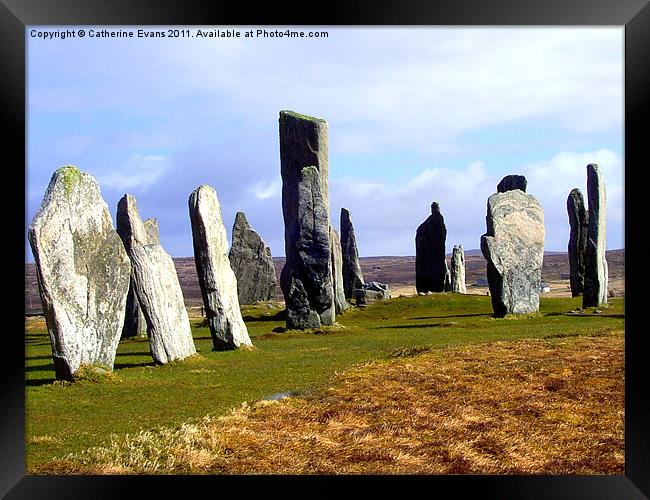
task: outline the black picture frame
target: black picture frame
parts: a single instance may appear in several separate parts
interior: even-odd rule
[[[201,494],[201,487],[219,494],[226,485],[244,488],[251,484],[265,488],[289,486],[294,493],[312,491],[317,479],[320,494],[331,488],[349,488],[351,481],[360,483],[364,490],[386,491],[389,486],[422,486],[432,494],[451,487],[455,496],[478,496],[486,498],[579,498],[626,499],[647,498],[650,494],[649,408],[645,364],[645,328],[634,323],[641,318],[642,298],[634,291],[641,290],[642,245],[634,245],[638,230],[636,219],[644,213],[641,203],[645,200],[642,181],[644,145],[648,141],[643,125],[647,115],[650,87],[650,0],[472,0],[332,1],[297,5],[269,2],[250,4],[184,0],[0,0],[0,49],[3,76],[0,91],[4,137],[4,197],[3,226],[8,236],[11,262],[6,267],[5,292],[24,281],[24,270],[16,261],[24,262],[24,203],[17,200],[25,190],[26,42],[25,27],[32,25],[315,25],[322,26],[345,25],[444,25],[475,26],[550,25],[625,26],[625,203],[626,267],[635,271],[626,273],[625,363],[626,367],[625,424],[625,476],[422,476],[410,477],[380,476],[316,478],[303,476],[287,478],[282,477],[116,476],[34,476],[25,474],[25,407],[24,338],[17,334],[24,326],[24,315],[17,314],[25,304],[19,293],[9,293],[5,318],[8,322],[0,352],[3,370],[0,445],[2,464],[0,471],[0,495],[10,498],[112,498],[133,491],[134,485],[144,486],[148,495],[168,493],[172,481],[189,493]],[[5,159],[9,150],[13,161]]]

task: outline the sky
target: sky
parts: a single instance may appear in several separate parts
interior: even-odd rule
[[[278,111],[288,109],[325,119],[329,125],[329,189],[332,225],[338,230],[341,206],[351,210],[360,256],[415,255],[415,229],[429,216],[431,201],[438,201],[447,226],[447,253],[458,243],[467,250],[479,248],[485,228],[486,201],[506,174],[526,175],[529,193],[539,200],[544,210],[546,251],[566,251],[569,233],[566,199],[572,188],[579,187],[586,198],[586,165],[599,163],[607,189],[607,249],[624,248],[623,27],[488,27],[369,28],[291,27],[295,31],[327,31],[327,38],[244,37],[245,32],[258,27],[185,27],[194,37],[90,38],[89,30],[136,31],[144,27],[71,27],[27,26],[27,145],[25,238],[26,260],[33,263],[26,232],[56,168],[72,164],[95,177],[114,220],[118,200],[126,193],[135,195],[142,218],[158,218],[162,247],[175,258],[193,255],[188,203],[190,192],[203,183],[216,189],[229,238],[236,211],[242,211],[276,256],[284,255],[278,127]],[[213,32],[216,28],[240,31],[241,38],[196,38],[197,28]],[[88,36],[44,39],[42,32],[84,28]],[[143,28],[164,32],[166,27]]]

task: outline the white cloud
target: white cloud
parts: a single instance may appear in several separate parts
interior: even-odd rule
[[[563,227],[568,225],[568,218],[566,210],[566,200],[572,188],[580,188],[587,205],[587,192],[586,187],[587,173],[586,166],[591,163],[598,164],[606,187],[608,248],[619,248],[623,246],[624,205],[623,192],[624,170],[622,160],[615,152],[605,149],[601,149],[590,152],[560,152],[547,160],[529,163],[522,168],[522,172],[528,180],[529,192],[539,199],[545,209],[545,222],[547,226]],[[557,245],[562,240],[556,232],[548,234],[547,239]]]
[[[373,29],[332,29],[329,40],[302,44],[287,40],[241,41],[235,57],[227,57],[221,48],[215,56],[213,44],[196,44],[189,56],[180,46],[171,53],[170,65],[178,66],[184,85],[207,96],[230,95],[241,115],[252,119],[287,107],[324,117],[330,122],[334,152],[374,152],[404,147],[425,152],[449,150],[459,135],[492,125],[525,119],[548,119],[567,130],[585,132],[617,129],[622,122],[623,98],[623,30],[618,28],[570,29],[563,28],[421,29]]]
[[[159,155],[133,155],[122,165],[114,169],[106,171],[106,168],[99,174],[97,174],[97,178],[100,185],[119,190],[131,190],[136,189],[143,192],[147,190],[149,186],[155,183],[160,177],[169,167],[169,160],[165,156]]]
[[[623,117],[623,29],[615,27],[585,28],[546,27],[518,28],[328,28],[330,38],[302,40],[280,39],[162,39],[153,44],[118,40],[95,47],[70,39],[67,61],[56,61],[76,77],[48,78],[44,86],[37,77],[38,67],[46,67],[53,54],[30,53],[30,110],[145,110],[153,108],[179,118],[178,103],[196,117],[212,109],[211,116],[216,122],[237,115],[233,125],[259,123],[263,116],[277,117],[278,110],[290,108],[327,119],[332,129],[332,152],[377,152],[406,147],[428,153],[454,151],[454,141],[463,134],[496,124],[529,119],[548,119],[567,131],[585,133],[620,130]],[[111,57],[111,50],[122,50],[120,58]],[[78,63],[84,66],[83,76],[76,70]],[[110,58],[114,62],[108,67],[103,61]],[[31,40],[29,48],[41,46]]]
[[[480,248],[480,236],[484,233],[487,198],[496,191],[496,185],[503,176],[490,174],[482,162],[475,161],[463,169],[452,169],[441,167],[426,169],[400,186],[388,183],[372,182],[352,177],[329,181],[333,224],[338,225],[339,210],[342,206],[351,210],[361,255],[414,255],[414,238],[417,227],[429,215],[431,201],[438,201],[448,230],[447,245],[449,251],[454,244],[462,243],[465,249]],[[622,179],[623,175],[621,158],[611,151],[604,149],[591,152],[561,152],[546,160],[525,165],[513,173],[526,175],[528,183],[527,192],[535,196],[543,206],[545,216],[546,236],[545,246],[547,250],[564,251],[568,241],[568,222],[566,199],[571,189],[578,186],[586,196],[586,167],[588,163],[598,163],[601,167],[606,183],[608,215],[608,248],[619,248],[623,246],[622,233],[623,220]]]
[[[279,197],[281,194],[281,180],[274,180],[270,182],[261,181],[252,186],[251,185],[246,191],[254,195],[257,199],[262,200],[269,198],[275,197]]]

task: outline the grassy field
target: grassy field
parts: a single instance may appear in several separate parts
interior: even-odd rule
[[[496,375],[487,366],[492,348],[505,353],[503,345],[518,346],[539,365],[540,382],[562,390],[567,369],[580,364],[570,354],[576,352],[589,353],[590,339],[617,339],[622,344],[624,299],[616,298],[598,314],[589,309],[582,315],[565,314],[581,306],[581,298],[542,298],[540,314],[492,319],[489,296],[438,294],[434,295],[398,298],[353,311],[340,317],[337,325],[314,332],[286,332],[279,310],[265,305],[245,307],[243,311],[255,349],[213,353],[208,328],[193,327],[198,356],[166,366],[154,366],[145,341],[123,341],[119,347],[113,374],[100,381],[87,380],[71,384],[55,382],[48,336],[38,325],[26,329],[26,448],[28,472],[67,472],[86,462],[89,448],[111,449],[111,442],[123,449],[132,437],[202,425],[241,406],[243,402],[253,403],[280,392],[292,392],[302,396],[284,401],[309,401],[309,408],[324,404],[333,388],[340,387],[341,378],[370,366],[375,370],[367,380],[376,380],[370,387],[382,385],[375,379],[397,361],[430,368],[430,356],[439,355],[442,361],[467,348],[475,348],[473,358],[483,356],[486,380]],[[202,469],[201,460],[197,469],[214,472],[269,471],[259,466],[223,467],[225,462]],[[566,346],[563,356],[539,356],[548,343]],[[445,392],[447,400],[468,402],[462,390]],[[594,472],[617,472],[621,464],[611,460]],[[521,465],[510,469],[486,464],[484,471],[534,470]],[[299,469],[299,473],[327,471],[332,464]],[[341,467],[340,471],[363,472],[384,471],[370,466],[363,470]],[[622,398],[619,413],[609,416],[622,427]],[[622,346],[613,344],[609,352],[618,352],[622,368]],[[187,472],[190,459],[170,472]],[[509,382],[500,390],[504,391],[518,380],[502,375]],[[133,471],[155,472],[159,469],[134,467]],[[580,416],[574,416],[574,426],[585,426]],[[593,369],[585,356],[583,371]],[[556,415],[566,415],[568,410],[558,407]],[[476,471],[460,465],[456,472]],[[292,407],[284,402],[267,408]],[[549,426],[548,435],[563,431],[561,426],[554,431]],[[416,467],[409,470],[437,472]],[[355,459],[351,463],[375,463]],[[536,342],[546,343],[538,351]],[[563,391],[551,389],[556,397]],[[610,445],[621,448],[615,439]],[[574,401],[576,394],[564,397]],[[480,343],[492,343],[481,348]]]

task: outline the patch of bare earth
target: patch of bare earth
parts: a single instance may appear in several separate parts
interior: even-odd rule
[[[365,364],[337,376],[328,390],[308,397],[291,397],[278,402],[261,402],[236,409],[230,415],[172,429],[149,431],[45,465],[38,473],[108,473],[343,474],[624,474],[624,339],[622,331],[598,336],[554,338],[536,341],[503,342],[426,351],[403,351],[387,362]]]

